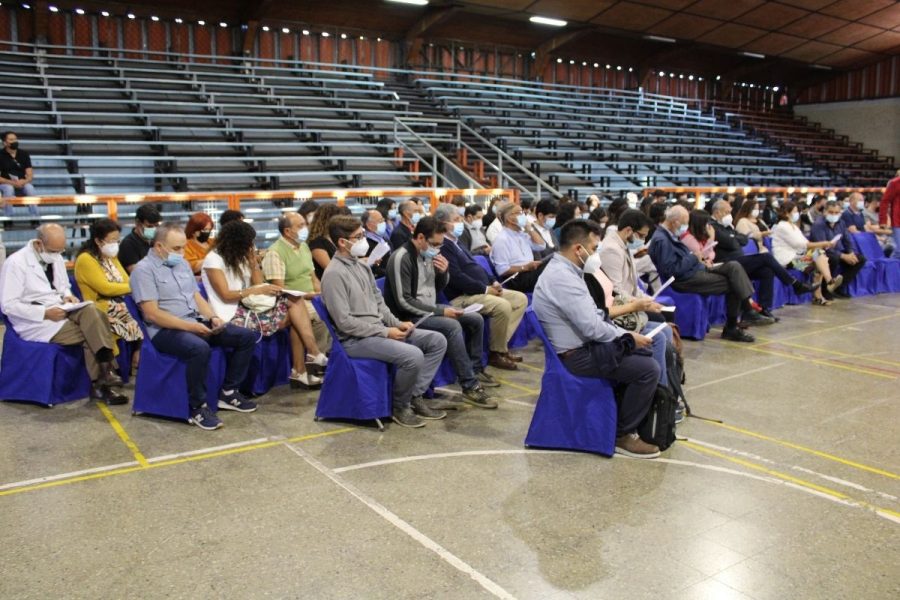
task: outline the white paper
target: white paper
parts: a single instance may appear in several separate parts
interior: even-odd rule
[[[675,306],[662,306],[660,309],[661,312],[675,312],[676,308]]]
[[[371,267],[379,260],[391,251],[391,246],[386,242],[379,242],[373,249],[371,253],[367,259],[367,265]]]
[[[285,289],[280,290],[280,294],[281,293],[295,297],[303,297],[307,295],[307,293],[302,291]]]
[[[435,316],[430,314],[424,316],[415,322],[414,323],[414,327],[417,327],[426,320],[432,316]]]
[[[672,276],[652,295],[651,299],[655,300],[664,289],[665,289],[674,282],[675,278],[676,277]]]
[[[465,308],[463,311],[464,314],[469,314],[478,312],[483,309],[483,304],[474,303]]]
[[[67,313],[75,311],[89,305],[94,303],[91,301],[82,301],[84,302],[72,303],[65,303],[57,307],[62,309]]]
[[[668,326],[667,323],[662,323],[659,325],[647,334],[646,335],[645,333],[646,337],[651,338],[651,339],[663,329]]]
[[[520,273],[516,272],[518,273],[515,273],[511,276],[507,278],[500,282],[501,284],[502,285],[503,285],[515,278]]]
[[[840,240],[841,240],[843,234],[839,234],[835,236],[835,237],[831,239],[830,243],[833,244],[834,244]]]

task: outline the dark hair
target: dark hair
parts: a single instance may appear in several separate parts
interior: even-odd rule
[[[734,219],[736,224],[741,218],[749,218],[751,213],[758,205],[757,200],[752,198],[748,197],[738,209]]]
[[[330,231],[330,218],[341,215],[346,216],[352,216],[350,211],[345,207],[340,206],[335,203],[330,203],[319,206],[316,212],[316,216],[309,228],[309,239],[312,240],[328,235]],[[336,240],[331,241],[336,244]]]
[[[778,221],[784,221],[791,222],[790,215],[798,205],[794,201],[788,200],[779,206],[777,211]]]
[[[617,226],[620,231],[628,226],[634,231],[638,231],[646,227],[651,227],[652,225],[648,217],[638,210],[634,209],[628,209],[621,213],[619,217]]]
[[[155,204],[143,204],[136,210],[136,220],[142,222],[154,224],[160,223],[162,219],[159,209]]]
[[[248,263],[248,257],[251,250],[254,246],[254,242],[256,235],[255,229],[248,223],[239,220],[227,223],[221,227],[217,238],[215,250],[223,260],[226,266],[231,269],[233,273],[237,274],[241,273],[242,267]]]
[[[307,214],[314,212],[319,208],[319,204],[314,200],[309,199],[303,202],[300,206],[297,211],[300,214],[308,221]]]
[[[825,209],[826,211],[832,208],[839,207],[837,208],[842,208],[840,202],[836,200],[829,200],[826,202]]]
[[[572,221],[575,217],[575,211],[578,206],[576,203],[572,202],[561,204],[558,210],[556,224],[560,228],[570,221]]]
[[[607,209],[610,224],[615,224],[621,216],[628,208],[628,202],[626,198],[620,197],[612,201],[609,205]]]
[[[100,252],[99,248],[95,242],[104,239],[113,231],[121,231],[120,225],[112,219],[106,218],[102,218],[91,223],[89,230],[89,236],[83,243],[79,250],[79,254],[86,252],[90,254],[99,260],[100,256]]]
[[[599,224],[604,217],[608,217],[607,210],[599,206],[590,212],[588,219]]]
[[[591,232],[601,238],[601,231],[599,226],[595,223],[591,221],[577,219],[573,219],[564,225],[561,230],[559,236],[560,249],[566,250],[576,244],[584,244]]]
[[[387,198],[381,198],[377,203],[374,209],[381,213],[385,220],[388,220],[391,207],[395,204],[394,200]]]
[[[227,209],[221,214],[219,218],[219,223],[220,227],[232,222],[238,221],[242,221],[245,217],[241,211],[231,209]]]
[[[537,203],[534,211],[536,215],[548,215],[552,214],[555,215],[558,213],[559,207],[558,203],[554,200],[550,199],[543,199]]]
[[[465,207],[467,204],[466,199],[462,196],[455,196],[451,201],[452,204],[457,207]]]
[[[650,206],[647,216],[653,226],[657,225],[665,220],[665,214],[667,209],[667,205],[663,203],[658,203]]]
[[[466,207],[464,216],[473,216],[480,212],[484,212],[483,207],[477,204],[473,204]]]
[[[12,134],[16,134],[17,135],[15,131],[9,130],[2,132],[2,141],[6,142],[5,141],[8,136]]]
[[[357,218],[349,215],[337,214],[329,219],[327,222],[328,235],[337,248],[339,239],[348,238],[358,229],[362,227],[361,221]]]
[[[690,211],[689,220],[689,231],[698,242],[705,242],[709,237],[706,227],[709,223],[711,214],[704,210],[697,210],[699,209]]]
[[[426,239],[430,238],[437,233],[444,233],[443,229],[438,222],[437,219],[431,216],[427,216],[420,219],[413,232],[413,239],[420,235],[424,235]]]
[[[521,208],[525,211],[531,209],[534,203],[532,199],[527,197],[523,198],[520,198],[519,204]]]

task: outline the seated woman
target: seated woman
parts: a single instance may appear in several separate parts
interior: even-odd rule
[[[265,283],[257,258],[254,243],[256,232],[250,224],[236,220],[222,227],[215,248],[205,258],[202,270],[202,279],[209,297],[209,303],[218,317],[224,321],[256,331],[262,336],[270,336],[289,325],[292,353],[291,386],[309,389],[321,385],[321,379],[307,372],[306,363],[325,367],[327,359],[317,346],[305,302],[300,298],[281,293],[281,287]]]
[[[197,212],[190,217],[184,231],[187,241],[184,251],[184,259],[189,263],[194,274],[199,277],[204,259],[215,243],[210,237],[213,229],[213,220],[207,213]]]
[[[795,203],[788,201],[781,206],[778,214],[779,220],[772,231],[773,255],[778,262],[787,268],[794,268],[801,271],[815,269],[813,284],[817,286],[813,294],[813,304],[823,306],[830,305],[831,301],[825,299],[820,286],[826,286],[831,293],[843,283],[842,275],[832,278],[827,255],[822,250],[834,246],[833,242],[810,242],[803,234],[798,224],[800,213]]]
[[[339,215],[351,215],[349,209],[335,204],[323,204],[316,211],[314,220],[308,221],[309,227],[309,240],[308,245],[313,259],[315,274],[320,281],[336,250],[335,244],[328,235],[328,223],[332,217]]]
[[[683,234],[680,239],[691,252],[698,253],[704,257],[704,261],[709,265],[713,263],[714,251],[715,233],[710,222],[710,215],[707,211],[698,209],[690,212],[688,231]]]
[[[131,293],[129,275],[117,258],[121,227],[113,220],[104,217],[90,224],[89,237],[82,246],[75,262],[74,275],[82,294],[83,300],[94,302],[108,317],[113,334],[130,345],[132,352],[132,372],[137,368],[140,354],[139,345],[143,337],[140,326],[130,313],[122,297]]]
[[[577,202],[568,201],[566,202],[560,203],[556,218],[556,226],[553,230],[554,234],[558,239],[563,225],[574,219],[581,219],[581,210]]]
[[[769,251],[764,242],[764,238],[771,235],[769,228],[760,217],[760,212],[758,204],[756,200],[748,197],[740,207],[735,218],[736,224],[735,228],[738,233],[747,236],[755,241],[758,248],[758,253],[768,253]]]

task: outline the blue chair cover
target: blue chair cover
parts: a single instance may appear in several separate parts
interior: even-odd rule
[[[388,417],[393,413],[391,400],[393,376],[388,363],[371,359],[360,359],[350,358],[346,353],[337,335],[329,314],[321,298],[313,298],[313,305],[327,327],[332,338],[332,346],[324,381],[316,407],[316,419],[372,420]]]
[[[755,240],[749,239],[747,244],[743,248],[743,253],[746,255],[754,255],[759,253],[759,249],[757,244]]]
[[[84,351],[81,345],[66,346],[50,343],[25,341],[15,331],[4,315],[0,315],[6,324],[0,363],[0,400],[27,401],[49,406],[89,397],[91,384],[84,360]]]
[[[876,272],[876,280],[875,285],[876,293],[893,293],[900,292],[900,259],[886,257],[874,234],[869,232],[861,232],[850,235],[856,250],[867,259],[868,263],[872,264]]]
[[[610,456],[614,453],[617,424],[617,407],[612,386],[607,379],[581,377],[571,374],[563,365],[542,329],[536,314],[532,311],[525,315],[532,329],[544,345],[545,355],[545,369],[542,379],[540,393],[525,442],[525,446],[532,447],[585,451]]]
[[[677,292],[670,287],[666,289],[667,296],[676,307],[675,316],[675,322],[679,327],[681,336],[685,338],[700,340],[704,339],[709,329],[709,314],[706,299],[698,294]]]
[[[499,277],[495,270],[493,265],[488,257],[483,255],[473,255],[474,259],[488,275],[492,280],[499,280]]]
[[[727,310],[725,296],[720,294],[721,295],[711,295],[705,297],[708,319],[708,323],[711,325],[717,325],[724,324],[727,319]]]
[[[277,331],[273,336],[264,337],[256,344],[246,378],[241,387],[241,391],[261,395],[267,393],[272,387],[289,384],[292,359],[290,344],[290,332],[288,328]]]

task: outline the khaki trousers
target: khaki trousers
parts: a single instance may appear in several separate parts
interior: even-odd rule
[[[96,381],[101,376],[99,363],[96,356],[103,349],[109,350],[111,356],[115,343],[106,314],[92,304],[76,311],[68,313],[66,321],[61,329],[51,338],[50,342],[62,345],[83,345],[86,365],[92,381]]]
[[[485,307],[479,313],[491,318],[490,329],[490,352],[508,353],[508,343],[521,322],[527,307],[527,297],[524,293],[508,289],[504,289],[501,297],[486,294],[467,296],[460,296],[452,300],[451,304],[457,308],[464,308],[473,304],[481,304]]]

